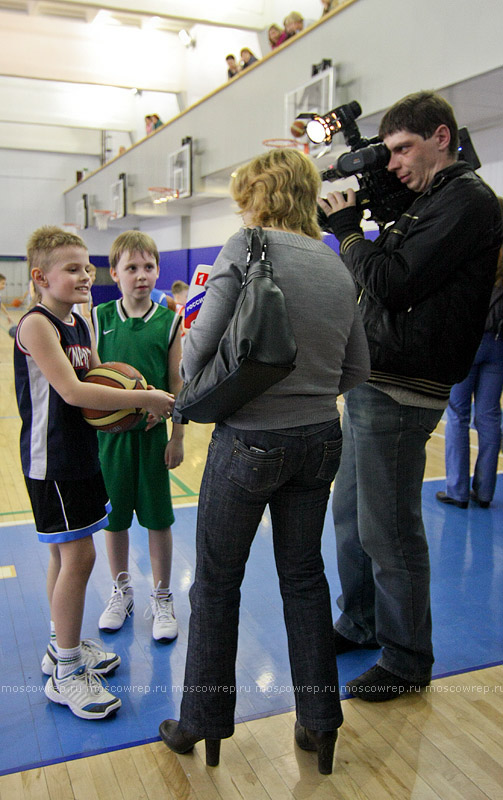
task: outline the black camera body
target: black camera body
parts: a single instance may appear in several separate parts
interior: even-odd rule
[[[362,211],[370,209],[370,219],[376,222],[381,230],[387,223],[397,220],[410,206],[418,194],[403,185],[395,175],[386,169],[390,158],[390,152],[378,136],[371,139],[362,137],[355,120],[361,113],[361,108],[357,100],[330,111],[324,118],[317,117],[325,127],[329,136],[336,132],[342,132],[346,143],[352,149],[339,157],[336,164],[321,173],[322,181],[330,181],[355,175],[360,186],[356,194],[357,207]],[[459,134],[458,158],[466,160],[475,170],[480,166],[480,162],[474,149],[466,128],[460,128]],[[319,207],[318,212],[318,221],[322,229],[330,232],[326,215]]]

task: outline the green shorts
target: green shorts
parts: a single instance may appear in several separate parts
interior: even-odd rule
[[[109,514],[109,524],[106,529],[112,531],[121,531],[130,528],[135,510],[139,522],[143,527],[154,530],[160,530],[171,526],[174,521],[170,489],[169,473],[164,463],[164,452],[168,440],[166,424],[161,422],[148,432],[144,430],[113,434],[98,432],[101,465],[103,475],[112,506],[112,510]]]

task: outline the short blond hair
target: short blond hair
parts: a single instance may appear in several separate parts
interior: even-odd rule
[[[111,268],[115,269],[122,255],[127,252],[130,254],[137,253],[147,253],[155,259],[157,266],[159,266],[160,257],[157,246],[152,238],[147,234],[143,232],[135,230],[130,230],[122,233],[116,238],[111,247],[109,255],[109,263]]]
[[[55,251],[63,247],[72,246],[81,248],[87,251],[87,246],[82,238],[76,234],[64,230],[56,226],[42,226],[34,231],[31,235],[27,243],[27,258],[30,269],[38,268],[45,272],[51,267],[53,255]]]
[[[321,186],[321,179],[312,161],[304,154],[293,148],[271,149],[239,168],[233,177],[230,189],[233,199],[237,202],[241,213],[247,213],[254,225],[300,232],[317,239],[323,238],[317,220],[317,199]]]
[[[171,292],[174,294],[178,294],[184,291],[189,289],[189,285],[182,280],[178,280],[174,281],[171,287]]]

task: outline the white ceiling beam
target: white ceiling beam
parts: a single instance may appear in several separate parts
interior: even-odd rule
[[[204,0],[141,0],[107,0],[103,3],[99,0],[51,0],[51,6],[86,8],[97,12],[102,9],[117,13],[130,13],[143,16],[155,15],[165,19],[172,19],[184,25],[203,24],[246,29],[258,31],[264,28],[268,21],[265,10],[266,0],[242,0],[238,3],[233,0],[215,0],[211,4]],[[27,0],[28,13],[43,13],[44,0]]]
[[[97,16],[98,16],[100,9],[98,8],[86,8],[85,14],[86,22],[89,24],[93,23]]]

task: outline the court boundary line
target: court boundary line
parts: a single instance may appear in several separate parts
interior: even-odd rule
[[[17,767],[0,770],[0,777],[11,774],[15,774],[48,767],[55,764],[64,763],[122,750],[154,743],[162,740],[160,736],[156,736],[117,745],[113,745],[83,753],[72,754],[52,759],[35,762]],[[432,682],[446,678],[470,673],[503,665],[503,660],[452,671],[432,676]],[[295,710],[295,704],[281,709],[273,709],[263,712],[242,717],[235,720],[235,725],[239,724],[289,713]],[[358,698],[348,693],[342,692],[340,696],[342,702],[357,699]]]

